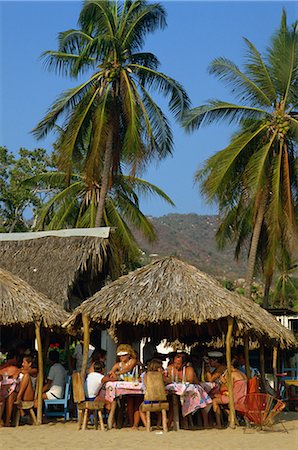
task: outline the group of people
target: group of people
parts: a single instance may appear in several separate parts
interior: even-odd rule
[[[120,344],[117,349],[117,360],[110,371],[106,372],[106,351],[90,345],[87,370],[84,387],[86,399],[90,401],[98,400],[102,401],[101,390],[104,384],[109,381],[139,381],[146,387],[146,372],[151,371],[158,371],[162,373],[162,377],[165,385],[175,382],[181,383],[198,384],[202,381],[215,384],[209,393],[212,399],[212,404],[217,427],[221,427],[220,405],[225,405],[229,403],[229,396],[227,386],[227,368],[224,360],[224,356],[221,352],[213,351],[202,357],[199,363],[195,358],[191,359],[186,352],[176,352],[170,355],[170,359],[166,367],[159,355],[154,355],[144,366],[139,360],[137,354],[130,344]],[[37,362],[37,356],[35,351],[19,347],[12,353],[8,355],[7,360],[0,368],[0,424],[3,425],[2,417],[5,410],[5,427],[10,425],[13,407],[23,401],[33,401],[35,397],[36,376],[38,371]],[[63,398],[66,378],[66,370],[59,360],[59,353],[56,349],[48,352],[49,369],[43,388],[43,399],[58,399]],[[232,376],[234,399],[235,403],[246,394],[247,380],[243,364],[243,354],[232,360]],[[145,424],[145,418],[141,406],[143,400],[141,395],[128,395],[125,402],[128,422],[133,429],[137,429],[141,420]],[[73,370],[81,371],[83,355],[83,343],[81,340],[75,348],[73,355]],[[209,427],[209,410],[205,408],[202,413],[204,427]],[[168,416],[169,427],[173,419],[173,409],[170,403],[170,410]],[[111,405],[105,400],[106,409],[108,413]]]

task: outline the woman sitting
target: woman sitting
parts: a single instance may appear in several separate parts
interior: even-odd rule
[[[155,358],[148,362],[147,370],[146,372],[142,374],[142,378],[144,386],[145,387],[146,387],[147,377],[147,373],[150,372],[161,372],[163,373],[162,361],[158,359]],[[146,427],[146,415],[142,410],[142,404],[141,404],[138,412],[135,412],[134,419],[134,424],[133,428],[138,430],[138,427],[140,419],[141,419],[144,426]],[[161,413],[157,411],[157,426],[159,427],[161,424]],[[155,402],[150,402],[153,403]]]
[[[247,378],[245,374],[238,369],[239,365],[238,361],[236,358],[232,360],[232,374],[233,392],[235,406],[239,401],[240,399],[246,395],[247,391]],[[229,396],[227,386],[227,369],[221,376],[221,389],[219,394],[215,394],[213,401],[213,410],[215,414],[217,427],[222,428],[221,419],[220,405],[229,404]]]
[[[167,366],[167,375],[166,380],[168,383],[175,382],[182,382],[198,384],[198,379],[193,367],[187,365],[187,357],[186,353],[182,352],[177,352],[174,356],[173,362]]]
[[[23,401],[33,401],[34,399],[36,383],[37,371],[36,359],[33,355],[29,355],[23,357],[22,367],[20,371],[19,378],[20,382],[17,396],[15,404],[19,404]]]
[[[4,425],[3,424],[2,417],[4,410],[6,415],[5,420],[4,426],[9,427],[15,399],[16,399],[16,390],[19,382],[18,378],[20,371],[16,363],[5,367],[0,370],[0,426]]]
[[[115,363],[111,370],[108,374],[110,376],[116,375],[119,380],[126,381],[132,381],[135,375],[135,370],[137,363],[137,357],[135,352],[132,347],[128,344],[122,344],[117,347],[117,356],[119,359],[119,361]],[[134,416],[135,412],[139,410],[140,400],[139,396],[129,395],[127,398],[127,413],[130,426],[133,427],[134,421]]]
[[[118,379],[123,380],[127,377],[132,378],[134,374],[134,368],[136,367],[137,361],[136,354],[132,347],[128,344],[122,344],[117,347],[117,353],[118,361],[114,365],[108,375],[116,374]]]
[[[222,352],[216,351],[210,351],[212,352],[208,352],[208,356],[205,360],[205,374],[204,372],[205,381],[210,382],[214,382],[218,384],[219,385],[221,375],[225,372],[226,368],[226,366],[224,362],[224,356]]]

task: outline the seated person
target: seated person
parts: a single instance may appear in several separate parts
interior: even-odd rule
[[[247,392],[247,379],[246,375],[242,373],[239,369],[239,362],[235,357],[232,361],[232,375],[233,391],[235,407],[237,407],[237,404],[241,398],[245,396]],[[222,424],[221,423],[220,405],[229,404],[229,396],[227,387],[227,369],[221,376],[221,381],[222,385],[220,394],[215,394],[213,401],[213,410],[215,414],[217,427],[221,428]]]
[[[111,380],[109,376],[104,376],[104,372],[105,366],[103,362],[98,360],[99,361],[93,361],[88,371],[88,374],[85,383],[85,390],[86,400],[92,401],[95,400],[98,395],[100,390],[104,383]]]
[[[119,359],[119,361],[115,363],[108,375],[112,377],[116,375],[118,379],[123,380],[127,377],[132,380],[135,375],[135,370],[137,363],[137,356],[131,345],[127,344],[120,344],[117,348],[117,356]],[[127,411],[129,422],[131,427],[133,427],[134,421],[134,416],[135,412],[139,410],[139,400],[138,396],[129,395],[127,398]]]
[[[245,374],[246,374],[245,361],[245,357],[243,352],[239,352],[237,355],[237,357],[239,364],[239,370]],[[259,374],[259,370],[250,366],[250,372],[251,377],[258,376]]]
[[[152,360],[148,362],[148,366],[146,372],[142,374],[143,383],[146,387],[146,384],[147,372],[152,371],[158,371],[163,373],[162,361],[158,359],[154,358]],[[146,415],[141,409],[141,404],[140,404],[138,412],[135,412],[133,429],[138,429],[138,427],[140,419],[141,419],[144,426],[146,427]],[[157,426],[161,426],[161,413],[159,412],[155,414],[157,414]]]
[[[66,382],[66,370],[59,361],[59,352],[55,350],[49,352],[49,362],[51,366],[48,374],[46,383],[43,388],[43,393],[42,398],[50,400],[57,399],[62,399],[64,395],[64,391]]]
[[[4,426],[9,427],[14,404],[16,397],[16,390],[19,382],[18,377],[21,370],[17,367],[17,363],[11,363],[0,370],[0,426],[3,426],[2,416],[5,409],[6,415]]]
[[[116,374],[120,380],[124,380],[124,375],[129,375],[127,376],[133,377],[134,373],[134,369],[137,363],[137,359],[136,354],[132,347],[128,344],[122,344],[117,347],[117,353],[118,361],[114,365],[108,375]]]
[[[36,384],[37,370],[36,360],[34,356],[29,355],[23,357],[22,368],[21,367],[19,378],[20,382],[16,400],[15,404],[19,404],[23,401],[34,401],[34,396]]]
[[[205,374],[204,372],[205,381],[210,382],[214,382],[218,384],[220,380],[220,376],[225,372],[226,368],[226,366],[224,362],[224,356],[222,352],[216,351],[210,351],[212,352],[208,352],[208,357],[205,362]]]
[[[198,379],[193,367],[187,365],[187,354],[183,352],[177,352],[174,356],[173,362],[168,365],[167,370],[167,375],[165,379],[167,383],[176,382],[184,382],[198,384]]]

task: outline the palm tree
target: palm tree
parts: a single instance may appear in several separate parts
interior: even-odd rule
[[[250,227],[251,232],[246,280],[246,296],[250,294],[261,230],[265,223],[268,234],[268,243],[266,261],[266,266],[273,268],[281,245],[290,248],[297,233],[297,223],[295,211],[297,207],[297,167],[295,163],[295,149],[298,133],[298,103],[297,22],[290,28],[287,24],[285,11],[283,11],[280,28],[273,36],[264,59],[250,40],[244,39],[247,46],[247,60],[243,71],[231,61],[225,58],[217,58],[211,63],[209,71],[232,87],[232,91],[240,97],[242,104],[236,104],[213,99],[203,106],[192,109],[185,117],[184,124],[187,130],[198,128],[203,124],[210,124],[224,119],[231,123],[240,124],[240,129],[232,138],[228,146],[207,160],[203,168],[196,175],[196,180],[201,183],[203,192],[209,201],[218,202],[220,214],[224,216],[230,211],[241,221],[237,211],[239,208],[251,217]]]
[[[187,95],[179,83],[158,70],[159,62],[154,54],[142,51],[145,38],[148,34],[166,26],[166,13],[161,5],[139,0],[119,2],[104,0],[102,1],[85,1],[79,19],[79,29],[66,31],[59,34],[59,51],[48,51],[43,54],[48,69],[52,69],[75,78],[92,69],[92,75],[80,85],[63,93],[59,99],[52,105],[48,113],[33,131],[37,138],[43,138],[57,123],[62,116],[66,118],[63,126],[65,130],[59,142],[58,158],[59,168],[70,176],[73,163],[81,159],[80,146],[87,133],[91,136],[90,148],[85,158],[85,177],[92,183],[101,179],[100,194],[94,225],[100,227],[104,213],[105,198],[123,164],[133,176],[154,158],[163,158],[172,153],[173,145],[172,133],[167,118],[152,98],[150,90],[154,90],[169,98],[169,109],[177,119],[181,117],[184,111],[190,104]]]
[[[107,195],[103,220],[103,225],[115,228],[110,241],[110,250],[113,255],[111,262],[112,275],[115,277],[121,275],[121,268],[123,264],[128,265],[132,264],[139,259],[140,251],[134,236],[134,232],[138,231],[150,242],[156,239],[155,230],[151,221],[140,211],[139,196],[156,195],[174,207],[172,200],[158,187],[140,178],[118,174],[115,178],[113,187]],[[78,173],[72,174],[70,185],[66,183],[65,172],[49,171],[26,180],[27,185],[42,186],[52,192],[52,196],[42,207],[38,212],[36,220],[36,229],[58,229],[70,227],[74,228],[78,227],[89,228],[94,227],[97,208],[100,196],[100,188],[99,183],[89,183],[85,176]]]

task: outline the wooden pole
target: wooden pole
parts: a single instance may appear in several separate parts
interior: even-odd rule
[[[42,402],[43,404],[42,396],[44,376],[43,359],[42,345],[40,328],[41,322],[39,321],[35,323],[35,332],[37,344],[38,356],[38,375],[37,386],[38,390],[37,395],[37,425],[43,424],[42,423]]]
[[[263,392],[265,392],[265,360],[264,351],[264,347],[263,343],[260,342],[260,365],[261,383]]]
[[[235,427],[235,421],[236,417],[235,410],[233,390],[232,372],[231,359],[231,342],[233,327],[233,323],[234,321],[232,317],[228,317],[228,328],[226,338],[226,350],[227,372],[227,384],[229,396],[229,411],[230,409],[229,418],[229,426],[234,429]]]
[[[81,371],[81,374],[83,382],[85,381],[86,373],[87,368],[89,351],[90,335],[90,331],[89,327],[90,321],[89,317],[83,313],[82,317],[83,327],[83,359]]]
[[[273,348],[273,360],[272,364],[273,370],[274,381],[274,385],[275,391],[277,388],[277,376],[276,378],[277,370],[277,364],[278,348],[279,347],[275,346]]]
[[[245,365],[245,369],[248,380],[249,379],[251,378],[251,374],[249,358],[249,339],[248,335],[245,334],[244,337],[244,347]]]
[[[73,371],[72,368],[72,363],[70,351],[70,338],[69,334],[66,335],[65,348],[67,360],[68,370],[70,375],[71,375]]]

